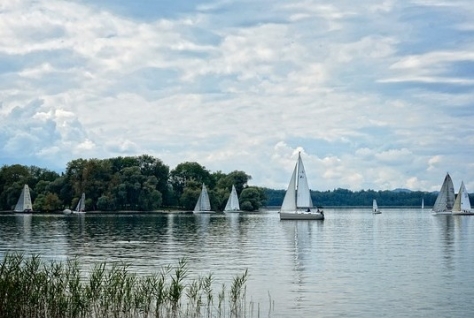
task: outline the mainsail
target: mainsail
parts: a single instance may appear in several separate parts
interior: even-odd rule
[[[453,211],[460,212],[467,212],[471,210],[471,206],[468,192],[467,191],[463,182],[462,182],[457,196],[454,203],[453,207]]]
[[[85,210],[85,193],[82,193],[81,197],[76,207],[75,211],[78,212],[84,212]]]
[[[210,211],[211,209],[211,207],[208,192],[206,186],[203,184],[201,193],[195,206],[194,211]]]
[[[26,212],[30,211],[30,213],[33,209],[32,205],[30,192],[29,188],[27,184],[25,184],[21,192],[20,196],[16,205],[14,209],[15,212]]]
[[[240,209],[239,201],[236,189],[234,185],[232,185],[232,189],[225,207],[224,211],[239,211]]]
[[[433,212],[447,212],[452,211],[454,205],[455,197],[454,188],[452,180],[448,173],[445,178],[437,198],[433,207]]]

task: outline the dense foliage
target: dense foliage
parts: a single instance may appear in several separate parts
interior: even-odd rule
[[[244,194],[242,203],[246,210],[256,210],[263,205],[265,200],[263,189],[256,187],[250,187],[246,184],[252,177],[241,171],[234,171],[228,174],[220,172],[212,173],[198,163],[192,162],[180,163],[172,172],[160,159],[147,155],[133,157],[121,157],[106,159],[77,159],[68,163],[65,172],[61,174],[33,166],[29,167],[20,165],[6,165],[0,168],[0,210],[13,210],[24,183],[29,185],[35,211],[53,211],[75,206],[82,192],[86,192],[86,210],[100,210],[104,211],[125,210],[133,210],[146,211],[159,209],[165,207],[172,207],[187,210],[192,210],[197,200],[203,182],[208,186],[212,208],[216,210],[223,210],[233,183],[239,194]]]

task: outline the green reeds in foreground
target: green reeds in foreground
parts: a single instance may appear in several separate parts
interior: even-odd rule
[[[254,305],[251,301],[248,308],[245,299],[247,272],[234,278],[229,292],[224,284],[216,299],[212,290],[212,274],[192,280],[187,279],[187,263],[185,259],[180,260],[176,267],[163,267],[159,273],[149,276],[138,276],[129,272],[127,265],[101,263],[95,266],[88,275],[81,274],[77,259],[71,259],[64,262],[45,262],[38,255],[27,258],[20,254],[7,254],[0,265],[0,317],[254,317],[260,315],[260,305],[256,305],[259,311],[254,315]]]

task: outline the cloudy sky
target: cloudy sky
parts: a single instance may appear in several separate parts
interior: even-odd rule
[[[148,154],[159,158],[172,169],[184,161],[196,161],[211,171],[242,170],[252,176],[251,185],[286,189],[299,150],[305,163],[311,190],[331,190],[336,188],[381,190],[399,188],[430,191],[439,190],[447,171],[452,175],[456,191],[463,179],[469,192],[474,192],[474,10],[473,0],[344,1],[230,0],[73,0],[10,0],[0,2],[0,164],[34,165],[62,172],[70,160],[81,158],[104,158]]]

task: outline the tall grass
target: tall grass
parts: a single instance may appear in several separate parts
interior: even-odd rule
[[[77,259],[69,259],[65,262],[43,261],[38,255],[27,258],[20,254],[7,254],[0,264],[0,317],[176,317],[255,317],[261,313],[259,304],[257,314],[253,313],[255,304],[251,302],[247,304],[246,297],[246,283],[248,276],[247,270],[240,276],[234,277],[228,291],[224,284],[216,296],[213,291],[213,279],[211,274],[193,279],[188,278],[188,267],[186,259],[181,259],[176,267],[168,266],[162,267],[160,271],[154,275],[142,276],[130,273],[127,265],[102,263],[95,265],[87,275],[81,272]]]

